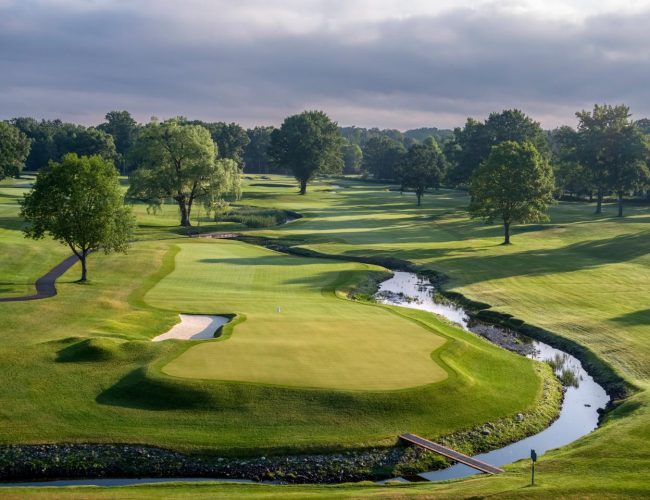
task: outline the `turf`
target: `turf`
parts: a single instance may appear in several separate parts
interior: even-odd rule
[[[207,452],[228,455],[318,451],[394,444],[399,433],[409,431],[435,437],[533,408],[540,397],[541,381],[530,361],[508,353],[424,313],[409,310],[400,315],[387,308],[350,303],[333,295],[333,288],[351,285],[372,271],[360,265],[290,258],[237,243],[191,240],[178,236],[168,213],[147,216],[160,219],[157,231],[166,232],[166,237],[154,240],[148,237],[134,243],[128,256],[95,254],[90,257],[90,284],[73,284],[80,270],[75,265],[60,280],[58,296],[40,301],[0,304],[2,319],[0,343],[0,376],[5,381],[0,387],[0,443],[85,442],[144,443],[193,452]],[[212,343],[224,347],[251,336],[254,328],[264,330],[264,322],[256,320],[265,295],[276,291],[280,281],[300,278],[307,282],[287,284],[288,303],[279,305],[290,315],[297,295],[305,296],[305,314],[295,320],[308,322],[315,313],[335,322],[337,314],[352,315],[353,310],[376,325],[375,315],[396,328],[377,327],[392,340],[402,333],[414,338],[428,375],[399,390],[376,390],[379,384],[406,384],[393,363],[411,347],[396,347],[385,341],[382,352],[395,351],[386,365],[372,363],[364,348],[373,345],[373,331],[353,331],[364,340],[350,343],[343,356],[352,356],[368,370],[365,389],[342,389],[343,384],[359,384],[351,377],[329,370],[330,387],[315,388],[317,381],[297,387],[284,378],[282,386],[271,384],[269,378],[283,376],[267,372],[256,383],[167,376],[161,369],[180,357],[192,343],[172,341],[155,343],[149,340],[178,322],[178,312],[249,313],[250,318],[234,327],[230,339]],[[218,249],[246,247],[256,265],[231,267],[222,262],[201,262],[185,285],[174,291],[175,267],[210,258],[219,258]],[[220,295],[215,283],[236,291],[250,269],[262,269],[255,293],[240,301]],[[7,244],[23,243],[14,203]],[[325,375],[309,367],[314,379],[324,384]],[[332,348],[324,360],[337,365]],[[247,367],[251,372],[265,361],[258,359]],[[310,277],[306,270],[313,264],[319,272]],[[325,335],[319,335],[320,341],[334,342]],[[371,371],[378,374],[380,382],[370,378]],[[48,250],[35,245],[43,255]]]
[[[324,252],[350,256],[370,255],[408,259],[427,269],[441,270],[451,277],[447,287],[583,344],[640,390],[611,413],[598,430],[571,445],[540,457],[536,487],[530,488],[528,463],[509,465],[507,474],[440,485],[305,487],[278,488],[267,486],[168,486],[92,491],[100,496],[178,496],[240,498],[321,498],[394,497],[469,498],[492,496],[500,498],[616,498],[647,497],[650,493],[647,472],[650,468],[650,309],[647,301],[650,278],[650,210],[646,205],[628,205],[625,219],[616,219],[614,206],[605,205],[605,215],[593,215],[594,206],[586,203],[561,203],[550,210],[552,222],[515,228],[511,247],[501,247],[501,229],[469,220],[465,211],[468,201],[465,193],[445,190],[425,196],[422,208],[416,208],[413,196],[389,191],[385,185],[336,180],[344,188],[328,193],[326,183],[311,189],[307,196],[300,196],[287,187],[245,186],[243,203],[299,211],[305,218],[277,229],[256,232],[265,236],[305,239],[305,245]],[[524,364],[510,371],[510,355],[495,362],[490,351],[463,338],[459,332],[447,332],[457,341],[438,350],[441,367],[455,366],[448,379],[432,386],[441,389],[405,399],[393,409],[404,418],[402,427],[436,437],[434,429],[445,430],[450,423],[447,414],[461,425],[523,404],[525,398],[516,394],[529,381]],[[8,423],[5,441],[75,435],[61,418],[38,419],[39,412],[49,411],[34,398],[16,398],[28,386],[33,395],[52,393],[58,406],[61,389],[38,380],[51,372],[51,349],[36,356],[9,339],[23,345],[35,336],[42,340],[41,322],[30,320],[30,313],[48,314],[47,306],[24,312],[12,304],[12,314],[22,314],[22,326],[3,325],[3,363],[20,355],[26,369],[17,370],[15,361],[5,365],[3,378],[10,381],[2,399],[3,424]],[[55,309],[50,336],[61,337],[75,329],[106,333],[106,317],[121,317],[111,335],[136,335],[120,308],[127,308],[116,290],[141,290],[125,277],[117,284],[118,267],[110,257],[100,263],[107,274],[99,277],[111,286],[97,286],[97,303],[111,303],[104,317],[93,307],[94,320],[76,320],[70,311],[80,304],[79,295]],[[153,276],[168,248],[160,242],[135,250],[130,272]],[[77,428],[89,427],[87,420],[103,413],[83,401],[95,392],[68,388],[69,400],[83,409]],[[332,418],[357,438],[382,435],[375,428],[364,433],[354,426],[359,417],[367,425],[375,420],[361,416],[369,406],[345,421],[327,413],[324,420]],[[159,322],[147,330],[164,328],[171,319],[131,311],[133,321],[143,324],[150,318]],[[20,419],[35,419],[42,429],[16,432]],[[131,424],[131,433],[145,432],[145,439],[165,440],[148,429]],[[196,421],[163,410],[163,417],[194,426]],[[96,370],[79,372],[76,376],[100,375],[102,385],[109,386],[111,378]],[[89,496],[90,490],[56,490],[74,496]],[[287,184],[288,178],[276,177],[264,184]],[[346,441],[332,425],[324,432]],[[64,386],[72,374],[56,372]],[[163,430],[173,434],[161,420],[151,419],[152,425],[162,425]],[[102,418],[103,427],[114,433],[111,421]],[[466,390],[456,377],[461,375],[473,390]],[[319,423],[299,432],[319,431]],[[98,426],[90,426],[85,436],[98,432]],[[11,215],[2,226],[17,224]],[[49,424],[55,424],[51,434],[44,431]],[[413,389],[386,394],[414,393]],[[503,376],[516,383],[502,384]],[[445,329],[436,323],[430,326],[440,331]],[[214,430],[223,433],[224,424]],[[59,325],[71,319],[65,328]]]
[[[178,377],[251,382],[289,386],[357,390],[395,390],[438,382],[447,377],[447,373],[431,359],[431,353],[445,342],[443,338],[382,308],[356,304],[336,296],[334,291],[360,280],[373,266],[287,256],[261,248],[237,242],[222,241],[208,244],[182,244],[176,260],[175,270],[145,296],[145,301],[156,307],[187,312],[223,311],[244,315],[246,320],[236,326],[233,335],[221,341],[200,342],[163,367],[163,373]]]

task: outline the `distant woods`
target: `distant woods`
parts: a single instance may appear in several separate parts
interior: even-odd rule
[[[152,162],[158,161],[161,172],[166,170],[162,156],[152,144],[152,124],[140,124],[126,111],[112,111],[106,114],[105,121],[95,127],[87,127],[58,120],[38,120],[22,117],[0,122],[0,178],[19,175],[22,169],[36,171],[72,152],[80,156],[97,156],[114,163],[120,173],[138,181],[138,193],[132,188],[130,195],[155,204],[165,198],[187,198],[187,207],[178,201],[181,212],[191,210],[192,204],[199,199],[205,204],[216,203],[213,198],[239,190],[232,182],[233,171],[264,174],[278,173],[296,176],[301,193],[305,194],[309,181],[316,175],[351,175],[400,185],[403,191],[414,191],[418,205],[427,191],[442,186],[478,192],[479,173],[496,146],[508,142],[535,148],[540,162],[551,167],[554,199],[592,200],[596,213],[602,213],[604,200],[618,200],[618,215],[624,216],[624,198],[631,197],[650,199],[649,141],[650,119],[632,120],[630,110],[625,106],[596,105],[592,110],[576,112],[578,126],[544,130],[534,119],[515,109],[492,113],[482,121],[470,117],[464,125],[453,130],[424,128],[402,131],[391,129],[341,127],[321,111],[307,111],[287,118],[281,127],[262,126],[246,129],[236,123],[207,122],[180,117],[173,120],[174,126],[189,130],[200,130],[205,154],[201,160],[212,173],[193,182],[183,197],[168,187],[162,188],[160,178],[155,189],[143,190],[143,175],[153,176]],[[220,176],[223,182],[217,187],[215,179]],[[182,224],[189,224],[189,218],[182,217]],[[169,120],[158,125],[164,127],[173,122]],[[204,192],[213,188],[210,197]]]

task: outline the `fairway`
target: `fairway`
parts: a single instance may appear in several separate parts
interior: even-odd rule
[[[145,296],[146,302],[156,307],[197,313],[206,311],[243,314],[246,320],[236,325],[231,336],[219,341],[203,342],[190,348],[163,368],[164,373],[178,377],[249,382],[304,387],[357,390],[392,390],[433,383],[446,378],[446,372],[432,360],[430,353],[444,344],[444,339],[419,325],[395,315],[383,308],[353,303],[336,296],[334,291],[362,278],[368,270],[381,268],[359,264],[300,258],[237,242],[218,241],[214,242],[180,244],[181,251],[177,254],[175,270]]]

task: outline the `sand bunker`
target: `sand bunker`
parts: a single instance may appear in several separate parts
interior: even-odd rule
[[[217,329],[230,321],[230,318],[222,316],[194,315],[179,314],[181,322],[177,324],[167,332],[152,339],[154,341],[161,341],[170,339],[193,340],[199,340],[212,339]]]

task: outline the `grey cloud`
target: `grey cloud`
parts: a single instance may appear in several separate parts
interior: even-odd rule
[[[322,108],[343,124],[405,128],[415,126],[459,126],[468,115],[482,117],[491,111],[518,106],[549,126],[574,122],[573,112],[598,102],[627,103],[638,116],[649,115],[650,41],[643,34],[650,22],[650,10],[641,14],[597,15],[578,23],[540,20],[496,11],[458,9],[434,16],[347,25],[344,32],[315,31],[301,36],[278,32],[248,37],[223,35],[216,26],[213,36],[189,37],[141,10],[127,9],[120,3],[113,9],[68,12],[64,9],[30,9],[31,2],[17,3],[0,12],[0,117],[27,115],[98,122],[107,110],[127,108],[143,121],[152,115],[164,116],[182,115],[213,120],[234,120],[250,126],[256,123],[279,123],[285,115],[307,108]]]

